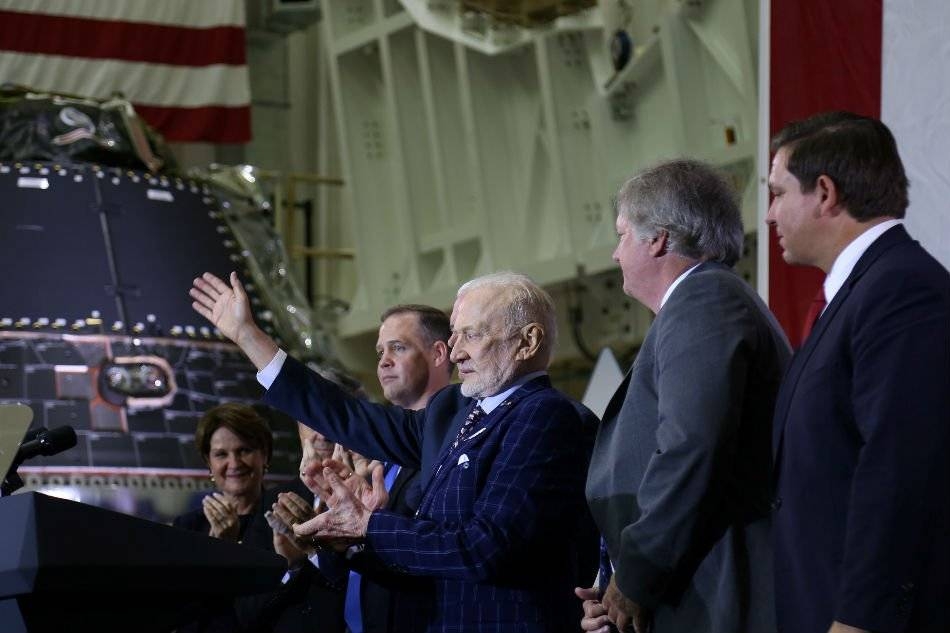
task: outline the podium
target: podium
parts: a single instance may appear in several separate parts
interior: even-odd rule
[[[283,558],[275,554],[88,505],[32,492],[0,499],[0,630],[5,633],[71,631],[166,633],[192,618],[205,603],[230,596],[265,592],[277,586],[287,566]]]

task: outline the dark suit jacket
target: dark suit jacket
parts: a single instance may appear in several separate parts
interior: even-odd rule
[[[436,606],[430,614],[420,609],[410,630],[453,631],[576,631],[575,570],[578,542],[563,518],[580,516],[584,510],[583,486],[591,439],[574,404],[551,387],[546,377],[530,381],[483,420],[467,440],[453,450],[450,445],[473,403],[461,395],[458,384],[434,394],[425,410],[416,412],[370,403],[350,397],[290,357],[264,399],[336,441],[367,456],[421,469],[422,500],[414,518],[386,510],[373,512],[368,526],[367,547],[394,570],[433,578]]]
[[[875,631],[950,632],[950,274],[900,228],[893,227],[877,239],[863,255],[791,363],[778,400],[774,430],[776,509],[774,517],[778,622],[781,630],[790,633],[825,633],[833,620]]]
[[[431,610],[434,590],[431,579],[397,573],[388,567],[371,552],[365,552],[349,559],[351,567],[361,574],[360,599],[363,629],[364,633],[399,633],[411,625],[420,603],[424,609]],[[389,501],[386,508],[402,516],[412,517],[418,504],[420,492],[418,488],[419,470],[402,467],[389,492]]]
[[[345,626],[343,619],[345,584],[344,570],[330,557],[321,557],[321,568],[317,569],[308,561],[299,569],[292,572],[290,580],[269,593],[237,598],[235,602],[235,610],[240,629],[249,633],[343,633]],[[315,497],[298,478],[288,483],[271,489],[266,492],[261,504],[261,512],[256,514],[243,539],[244,543],[273,551],[273,534],[263,514],[274,504],[280,492],[294,492],[312,504]]]
[[[657,315],[629,373],[606,409],[594,451],[587,486],[589,504],[608,546],[617,585],[623,594],[654,611],[654,633],[767,633],[774,630],[769,522],[769,489],[771,420],[775,398],[790,348],[778,324],[755,293],[730,268],[706,262],[683,280]]]
[[[179,633],[234,633],[240,629],[234,607],[234,599],[227,596],[206,600],[194,614],[193,620],[179,627]],[[202,508],[198,508],[177,517],[173,520],[172,525],[179,528],[208,535],[210,530],[210,524],[204,515]],[[262,513],[260,506],[253,514],[239,516],[240,528],[239,538],[242,543],[264,549],[273,553],[272,545],[268,543],[265,548],[260,542],[248,542],[246,538],[256,517]]]
[[[180,630],[189,632],[215,633],[343,633],[345,626],[343,619],[343,605],[345,585],[345,570],[339,565],[330,572],[333,578],[329,579],[311,564],[306,563],[303,568],[295,572],[288,583],[275,586],[273,590],[265,593],[234,598],[226,597],[206,606],[193,622]],[[293,491],[312,503],[313,495],[298,478],[291,482],[266,491],[259,506],[254,513],[241,517],[240,543],[273,553],[272,532],[263,514],[271,507],[279,492]],[[173,526],[207,534],[210,526],[200,508],[174,519]],[[337,564],[331,559],[330,565]]]

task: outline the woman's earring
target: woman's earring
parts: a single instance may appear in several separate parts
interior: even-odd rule
[[[209,470],[209,478],[212,485],[216,485],[215,478],[212,471]]]

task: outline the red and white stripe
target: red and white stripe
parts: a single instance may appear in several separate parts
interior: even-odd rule
[[[246,63],[243,0],[0,0],[0,80],[28,86],[39,91],[61,92],[96,98],[107,98],[118,92],[133,103],[138,113],[170,141],[246,142],[250,140],[250,90]]]
[[[909,232],[945,265],[950,267],[950,140],[950,48],[945,41],[950,24],[950,4],[944,0],[770,0],[768,96],[769,131],[772,135],[788,122],[828,110],[845,109],[880,118],[893,130],[912,186],[906,224]],[[768,302],[795,345],[810,302],[824,276],[820,271],[785,265],[775,237],[771,231],[768,258]]]

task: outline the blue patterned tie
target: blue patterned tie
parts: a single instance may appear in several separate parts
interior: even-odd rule
[[[613,572],[613,568],[607,548],[606,540],[601,536],[600,543],[600,552],[599,567],[598,586],[601,592],[605,592],[608,585],[612,577]]]
[[[361,576],[356,572],[350,571],[345,595],[344,618],[350,633],[362,633],[363,629],[360,600]],[[388,462],[384,467],[384,483],[386,490],[390,491],[400,470],[400,465]]]
[[[486,415],[485,411],[478,405],[476,405],[471,412],[470,412],[460,428],[456,438],[451,447],[452,451],[459,446],[458,445],[468,437],[473,426]]]

